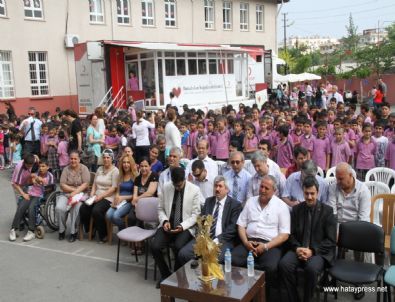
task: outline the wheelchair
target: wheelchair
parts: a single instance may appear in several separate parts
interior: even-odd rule
[[[55,210],[57,196],[62,192],[56,191],[56,184],[52,184],[44,187],[44,197],[40,198],[39,202],[35,206],[35,236],[39,239],[43,239],[45,235],[45,231],[44,224],[53,231],[57,231],[59,227],[56,217]],[[27,212],[24,218],[24,223],[27,224],[28,220]]]

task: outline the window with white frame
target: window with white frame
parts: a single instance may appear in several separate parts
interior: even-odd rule
[[[92,23],[104,23],[104,11],[103,4],[102,0],[89,0],[90,21]]]
[[[117,0],[117,16],[118,24],[130,24],[130,19],[129,4],[129,0]]]
[[[47,52],[28,52],[29,64],[30,80],[31,90],[32,96],[42,96],[49,95],[48,67],[47,56]]]
[[[43,19],[43,15],[42,2],[41,0],[23,0],[24,4],[24,13],[26,18],[39,19]]]
[[[5,17],[7,15],[6,10],[6,5],[5,0],[0,0],[0,18],[1,16]]]
[[[223,1],[223,28],[224,30],[228,30],[232,29],[232,5],[231,1]]]
[[[247,31],[249,28],[249,7],[248,3],[240,3],[240,30]]]
[[[214,10],[214,1],[212,0],[204,0],[204,6],[205,24],[205,28],[208,29],[214,29],[214,17],[215,19]]]
[[[14,91],[13,74],[12,63],[11,52],[9,51],[0,51],[0,98],[6,99],[9,98],[14,98],[15,94]]]
[[[263,31],[264,29],[264,5],[258,4],[256,6],[256,31]]]
[[[165,25],[168,27],[176,27],[176,0],[165,0]]]
[[[146,26],[154,26],[154,4],[153,0],[143,0],[141,1],[142,13],[142,24]]]

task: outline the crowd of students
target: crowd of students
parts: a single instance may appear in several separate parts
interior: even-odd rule
[[[206,112],[183,105],[183,115],[177,115],[177,108],[168,106],[165,111],[150,112],[136,111],[131,100],[127,109],[106,114],[103,108],[97,108],[94,113],[82,120],[71,110],[57,110],[55,114],[46,113],[40,114],[30,107],[28,115],[17,117],[10,103],[6,114],[1,116],[2,122],[0,134],[0,169],[14,167],[12,182],[19,201],[9,240],[15,240],[24,213],[28,208],[31,217],[36,199],[44,194],[43,186],[60,180],[61,189],[69,199],[88,190],[87,169],[77,177],[72,173],[80,169],[76,162],[96,173],[91,194],[94,198],[93,206],[80,202],[79,214],[87,232],[89,219],[93,215],[100,242],[106,242],[105,217],[122,229],[126,226],[122,217],[129,215],[129,225],[138,224],[134,211],[135,206],[141,197],[162,196],[161,189],[167,182],[171,182],[171,170],[185,163],[185,177],[203,190],[206,178],[213,189],[215,175],[224,174],[230,195],[244,206],[248,199],[259,194],[260,174],[267,174],[263,165],[260,169],[259,162],[266,162],[274,178],[277,193],[289,207],[304,200],[303,196],[295,201],[284,183],[285,178],[299,171],[308,158],[325,172],[330,168],[346,162],[356,170],[358,179],[364,182],[367,171],[375,167],[385,166],[395,169],[395,113],[391,113],[390,104],[384,100],[373,108],[367,103],[362,103],[358,114],[356,104],[345,104],[342,98],[336,96],[337,91],[326,92],[325,107],[322,102],[322,93],[318,102],[315,95],[298,95],[297,107],[281,104],[274,98],[259,108],[256,104],[251,107],[240,104],[238,109],[228,106]],[[61,241],[65,236],[65,221],[61,213],[71,201],[65,199],[57,209],[62,226],[59,235]],[[30,221],[24,241],[34,239],[34,224]],[[77,237],[78,228],[73,225],[69,242],[74,242]],[[221,172],[215,162],[212,169],[213,160],[227,162]],[[203,197],[207,198],[216,194],[206,188]],[[246,159],[252,159],[252,169],[244,165]],[[32,169],[35,162],[40,164],[38,170]],[[75,213],[73,224],[80,223]],[[241,175],[238,183],[233,180],[237,175]],[[277,169],[283,173],[273,172]],[[255,172],[258,178],[254,180]]]

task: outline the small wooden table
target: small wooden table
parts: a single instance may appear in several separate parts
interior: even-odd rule
[[[195,270],[191,268],[191,260],[162,282],[160,288],[162,302],[170,302],[177,298],[189,301],[201,302],[220,301],[233,301],[248,302],[253,299],[257,302],[265,302],[265,281],[264,272],[260,271],[255,271],[255,277],[248,277],[246,268],[232,267],[232,272],[224,274],[224,280],[215,280],[208,282],[204,282],[199,279],[201,272],[200,264]]]

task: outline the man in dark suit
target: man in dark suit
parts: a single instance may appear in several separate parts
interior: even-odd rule
[[[296,271],[299,267],[304,269],[304,302],[311,301],[318,279],[319,274],[323,271],[325,266],[330,264],[333,260],[335,255],[336,241],[336,220],[331,207],[322,203],[317,202],[319,187],[317,180],[312,176],[307,176],[303,182],[303,189],[305,201],[293,207],[291,215],[291,233],[288,240],[290,249],[281,260],[279,264],[279,270],[281,281],[281,288],[285,288],[287,294],[284,301],[300,301],[297,291],[297,284]]]
[[[213,224],[211,228],[211,236],[215,242],[221,244],[221,253],[219,256],[219,262],[223,263],[224,259],[224,255],[227,248],[232,249],[237,239],[237,227],[236,223],[242,209],[240,202],[228,196],[229,189],[226,180],[223,176],[220,175],[215,177],[214,182],[214,188],[215,196],[207,198],[202,210],[201,215],[213,215]],[[190,260],[194,258],[194,252],[193,247],[196,241],[193,239],[178,252],[178,260],[181,265],[183,265]]]

